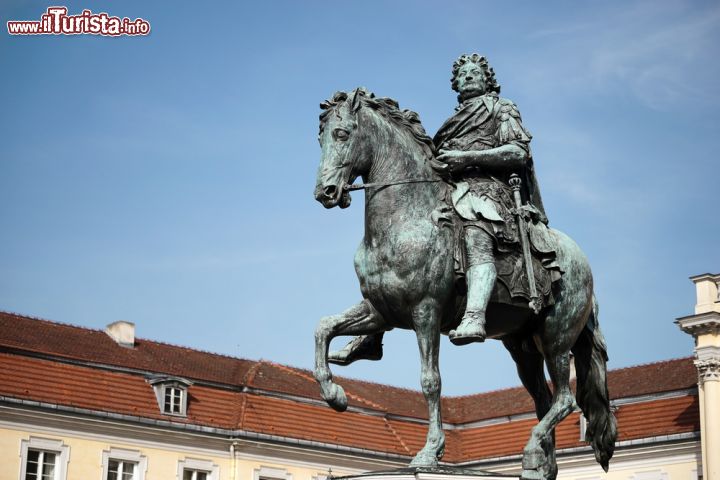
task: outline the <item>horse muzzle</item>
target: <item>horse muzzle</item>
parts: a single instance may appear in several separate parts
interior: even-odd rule
[[[341,186],[333,185],[326,185],[324,186],[318,185],[315,190],[315,197],[325,208],[329,209],[338,206],[343,209],[349,207],[351,203],[350,192]]]

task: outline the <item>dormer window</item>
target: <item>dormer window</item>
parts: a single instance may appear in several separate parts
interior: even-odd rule
[[[188,380],[177,377],[161,376],[163,377],[153,377],[148,382],[153,386],[161,413],[168,415],[183,416],[187,416],[188,387],[193,384]]]
[[[185,389],[175,386],[164,386],[164,392],[163,413],[182,415],[184,414],[185,396]]]

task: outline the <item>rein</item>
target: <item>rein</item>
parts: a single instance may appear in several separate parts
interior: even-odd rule
[[[387,183],[377,183],[377,182],[361,184],[346,184],[342,187],[344,191],[353,191],[371,188],[375,188],[398,185],[404,184],[421,183],[437,183],[441,181],[440,179],[408,179],[395,182]]]

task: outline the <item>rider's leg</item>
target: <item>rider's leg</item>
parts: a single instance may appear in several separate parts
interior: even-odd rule
[[[467,254],[468,264],[466,279],[468,290],[466,311],[458,328],[449,333],[450,340],[457,345],[462,345],[473,342],[482,342],[486,339],[485,324],[485,314],[490,297],[492,293],[497,275],[494,260],[493,248],[494,244],[491,236],[482,229],[475,227],[467,227],[465,231],[464,237]]]

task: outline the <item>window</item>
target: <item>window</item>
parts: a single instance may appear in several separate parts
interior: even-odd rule
[[[188,380],[176,377],[161,376],[151,378],[147,381],[153,386],[160,409],[163,414],[182,416],[187,416],[187,396],[188,387],[193,384]]]
[[[102,452],[102,456],[103,480],[144,480],[145,472],[147,469],[147,458],[138,451],[114,448]]]
[[[135,475],[137,463],[123,460],[109,460],[108,465],[108,471],[107,480],[135,480]]]
[[[22,459],[20,477],[21,480],[65,480],[69,455],[70,447],[66,445],[60,440],[55,440],[36,437],[32,437],[21,441],[21,450],[20,454]]]
[[[182,414],[184,402],[185,390],[174,386],[166,386],[164,389],[164,394],[163,413],[179,414],[178,415]]]
[[[185,469],[183,473],[183,480],[208,480],[208,472],[196,470]]]
[[[178,478],[182,480],[219,480],[219,466],[210,461],[190,458],[186,458],[178,463]]]
[[[56,453],[30,449],[28,453],[26,465],[27,465],[25,477],[28,480],[54,480],[57,458],[57,454]]]

